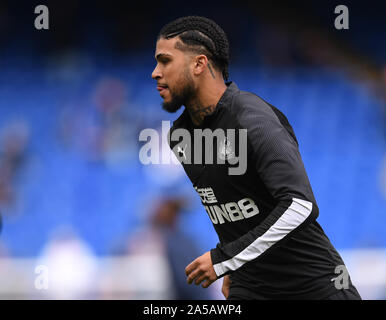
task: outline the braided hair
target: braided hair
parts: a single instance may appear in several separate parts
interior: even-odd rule
[[[162,28],[158,36],[158,40],[161,38],[170,39],[179,36],[183,45],[179,45],[178,48],[183,51],[190,51],[199,54],[205,54],[209,61],[210,59],[216,69],[222,72],[224,80],[227,80],[229,76],[228,70],[229,60],[229,45],[227,37],[222,28],[213,21],[207,18],[198,16],[185,16],[177,19],[169,23]]]

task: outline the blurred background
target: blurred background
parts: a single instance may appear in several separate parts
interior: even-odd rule
[[[254,92],[284,112],[295,130],[303,159],[320,211],[319,222],[344,259],[353,281],[364,299],[386,299],[386,168],[385,138],[386,108],[386,4],[379,1],[292,1],[287,3],[275,1],[210,1],[202,3],[175,1],[150,2],[78,1],[15,1],[1,0],[0,5],[0,212],[2,219],[0,238],[0,299],[222,299],[220,280],[206,290],[185,284],[184,268],[192,260],[215,246],[218,240],[210,221],[187,177],[179,165],[142,165],[139,161],[139,133],[146,128],[160,129],[162,121],[174,121],[182,111],[172,115],[162,111],[160,98],[150,74],[155,66],[154,53],[157,34],[165,23],[184,15],[202,15],[215,20],[228,34],[231,52],[230,78],[242,89]],[[349,30],[336,30],[334,7],[343,3],[349,8]],[[37,30],[34,26],[36,5],[45,4],[49,10],[49,30]]]

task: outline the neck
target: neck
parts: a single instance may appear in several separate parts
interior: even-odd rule
[[[215,110],[219,100],[224,93],[227,87],[224,82],[217,82],[208,84],[203,83],[200,87],[205,89],[203,90],[199,89],[195,98],[186,105],[188,111],[192,122],[196,125],[201,125],[205,117],[213,113]]]

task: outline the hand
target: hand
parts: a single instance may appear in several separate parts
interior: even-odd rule
[[[225,275],[227,276],[224,276],[222,288],[222,292],[225,298],[227,299],[229,295],[230,284],[231,282],[229,275]]]
[[[197,286],[203,281],[202,287],[205,288],[209,287],[216,279],[217,281],[217,276],[214,270],[211,257],[210,250],[204,254],[196,259],[192,262],[186,267],[185,272],[187,276],[187,281],[189,285],[194,281]]]

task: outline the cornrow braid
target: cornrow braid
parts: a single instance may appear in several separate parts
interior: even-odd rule
[[[207,55],[208,59],[212,61],[215,68],[221,71],[223,76],[224,80],[228,80],[229,76],[228,70],[229,60],[229,43],[226,35],[222,28],[213,21],[207,18],[198,16],[185,16],[177,19],[169,23],[162,28],[158,36],[158,39],[162,38],[169,39],[179,36],[183,44],[185,44],[189,50]]]

